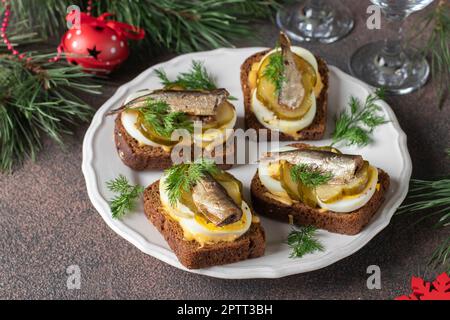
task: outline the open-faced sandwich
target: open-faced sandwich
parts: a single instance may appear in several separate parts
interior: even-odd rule
[[[244,98],[246,128],[275,130],[279,132],[279,139],[284,141],[295,140],[317,140],[323,137],[326,125],[328,78],[328,69],[325,61],[303,48],[291,45],[290,41],[284,33],[280,33],[278,46],[272,50],[267,50],[254,54],[245,60],[241,68],[241,82]]]
[[[221,168],[228,168],[232,165],[227,163],[234,153],[234,148],[226,142],[231,135],[231,130],[236,124],[236,108],[228,101],[229,93],[224,89],[200,90],[186,90],[178,88],[171,88],[151,91],[147,90],[139,91],[128,97],[117,115],[114,133],[116,146],[119,155],[124,163],[135,170],[168,168],[172,163],[171,152],[173,147],[179,143],[186,143],[191,146],[188,150],[191,155],[187,158],[194,159],[194,154],[205,154],[205,150],[213,159],[221,159]],[[173,133],[177,130],[182,130],[189,134],[189,141],[180,141],[179,136],[174,138]],[[200,148],[199,152],[195,153],[195,148]]]
[[[164,237],[182,264],[188,268],[193,269],[225,264],[262,256],[265,249],[265,235],[258,217],[254,215],[253,211],[243,198],[242,191],[242,184],[232,175],[218,168],[216,164],[209,160],[200,160],[193,163],[177,164],[166,170],[162,178],[149,186],[144,193],[144,209],[147,216]]]
[[[358,155],[343,154],[333,147],[314,147],[306,144],[296,143],[275,152],[270,152],[263,156],[259,164],[258,170],[251,183],[252,202],[255,209],[263,215],[293,224],[306,226],[310,225],[333,232],[352,235],[360,232],[370,221],[384,200],[384,196],[389,186],[390,179],[387,173],[375,167]]]

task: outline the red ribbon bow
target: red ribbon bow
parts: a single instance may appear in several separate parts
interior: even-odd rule
[[[129,39],[134,40],[142,40],[145,36],[145,31],[138,27],[129,24],[116,21],[112,20],[107,20],[105,19],[111,16],[115,15],[111,13],[104,13],[98,17],[93,17],[85,13],[80,12],[80,23],[89,23],[96,26],[101,27],[108,27],[116,31],[120,35],[122,35]],[[76,17],[77,12],[73,11],[74,12],[68,14],[66,18],[67,21],[71,21],[73,25]]]

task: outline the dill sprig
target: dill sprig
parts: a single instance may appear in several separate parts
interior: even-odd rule
[[[410,43],[417,43],[421,37],[427,36],[423,47],[419,49],[419,54],[424,58],[428,56],[430,58],[431,74],[432,79],[435,86],[435,94],[438,107],[442,108],[448,99],[450,90],[450,54],[448,40],[450,37],[450,6],[448,2],[440,0],[436,8],[427,15],[423,17],[419,23],[417,28],[413,28],[414,32],[407,41]],[[427,32],[430,27],[432,32]]]
[[[155,71],[161,82],[165,87],[179,86],[187,90],[210,90],[217,89],[217,86],[215,80],[212,75],[208,73],[202,62],[193,60],[191,68],[188,72],[183,72],[178,75],[175,80],[169,80],[169,79],[166,73],[163,69],[159,69],[155,70]]]
[[[214,77],[207,70],[204,66],[202,62],[194,60],[193,59],[191,69],[187,72],[183,72],[178,75],[175,80],[170,80],[166,73],[163,69],[156,69],[155,72],[159,79],[162,85],[169,88],[174,87],[180,87],[186,90],[213,90],[218,88]],[[236,97],[229,96],[228,99],[231,100],[236,100]]]
[[[412,179],[410,182],[410,187],[407,199],[406,204],[402,205],[397,212],[399,214],[410,214],[424,211],[428,211],[429,213],[420,217],[419,222],[432,217],[437,217],[436,228],[446,228],[450,227],[450,175],[434,180],[426,180]],[[429,261],[429,265],[435,268],[440,265],[444,265],[447,271],[450,272],[450,237],[448,237],[433,253]],[[450,157],[450,148],[447,151]]]
[[[175,205],[180,198],[183,192],[190,192],[191,188],[206,174],[215,174],[219,170],[214,161],[207,159],[200,159],[192,163],[183,163],[175,165],[165,170],[166,180],[165,180],[169,201],[171,205]]]
[[[324,172],[318,169],[308,165],[304,164],[298,164],[293,166],[290,172],[291,177],[294,182],[300,182],[307,187],[314,188],[320,185],[325,184],[334,176],[329,172]]]
[[[160,101],[156,101],[152,99],[148,99],[145,106],[133,109],[141,112],[143,116],[145,123],[149,125],[154,129],[157,134],[161,136],[170,138],[172,134],[175,130],[184,129],[191,133],[193,132],[193,121],[183,112],[171,112],[170,107],[166,102]]]
[[[263,76],[270,80],[274,84],[275,88],[275,94],[279,94],[280,91],[285,80],[285,78],[283,75],[285,68],[283,61],[282,52],[276,52],[269,56],[269,61],[263,73]]]
[[[145,189],[141,186],[137,185],[130,185],[126,177],[120,174],[116,179],[108,181],[106,184],[108,189],[111,191],[119,194],[110,201],[110,205],[112,216],[115,219],[123,217],[125,214],[134,209],[136,204],[135,201]]]
[[[372,140],[371,135],[375,128],[380,125],[386,123],[385,117],[377,113],[382,109],[375,103],[379,100],[384,100],[384,89],[377,89],[374,94],[369,94],[362,105],[360,100],[353,96],[351,96],[349,101],[350,111],[345,111],[337,116],[335,130],[332,135],[332,146],[339,142],[345,142],[347,146],[352,145],[364,146],[369,144]]]
[[[323,251],[324,247],[315,237],[316,228],[312,226],[306,226],[304,227],[294,228],[289,234],[287,239],[287,243],[292,250],[289,258],[299,258],[303,256],[308,253],[311,253],[317,251]]]

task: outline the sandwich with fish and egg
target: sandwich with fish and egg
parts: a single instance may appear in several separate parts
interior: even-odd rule
[[[264,231],[258,218],[243,197],[241,182],[228,172],[221,170],[212,160],[202,159],[191,163],[176,164],[166,170],[160,180],[153,183],[144,191],[144,210],[148,218],[164,237],[180,262],[187,268],[195,269],[231,263],[251,258],[255,258],[263,255],[265,248],[265,236]]]
[[[278,131],[280,139],[284,141],[299,140],[317,140],[323,137],[326,125],[328,80],[328,69],[325,61],[304,48],[292,46],[288,37],[282,31],[279,37],[278,44],[274,49],[258,52],[247,58],[241,66],[241,84],[244,98],[245,114],[245,121],[247,129],[266,129],[274,131]]]
[[[194,148],[199,148],[202,152],[206,150],[214,159],[221,159],[221,168],[228,168],[232,166],[225,160],[233,157],[234,149],[227,141],[233,131],[228,130],[234,128],[236,121],[236,110],[229,100],[229,92],[225,89],[201,90],[189,90],[165,88],[158,90],[143,90],[130,95],[125,101],[123,106],[117,112],[114,134],[116,147],[120,157],[125,164],[135,170],[154,169],[162,169],[167,168],[172,164],[171,153],[175,145],[182,141],[172,134],[178,130],[184,130],[190,137],[189,143],[192,147],[188,158],[194,159]]]
[[[311,225],[315,227],[337,233],[352,235],[359,233],[370,221],[382,204],[390,183],[389,175],[381,169],[375,167],[359,155],[342,154],[339,150],[331,147],[316,147],[301,143],[295,143],[274,152],[268,152],[260,160],[257,172],[251,183],[252,205],[262,215],[292,224],[304,226]]]

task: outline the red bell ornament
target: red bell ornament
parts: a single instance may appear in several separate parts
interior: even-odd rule
[[[105,19],[113,14],[105,13],[98,17],[93,17],[88,14],[73,11],[67,15],[66,20],[72,22],[73,27],[63,35],[60,46],[58,48],[58,52],[64,52],[67,60],[70,63],[80,65],[85,71],[95,73],[104,74],[108,74],[126,60],[129,55],[128,39],[139,40],[144,38],[145,34],[144,30],[131,25],[111,20]],[[75,15],[79,15],[79,23],[75,23],[77,16]]]

